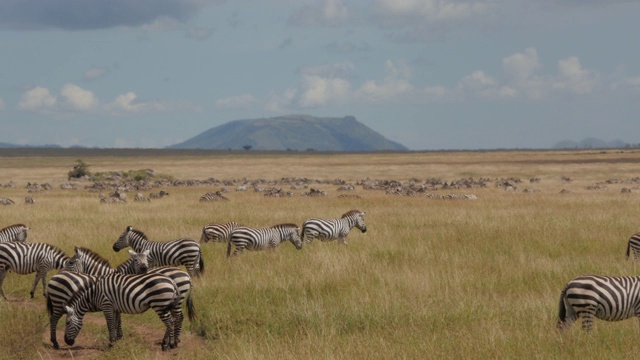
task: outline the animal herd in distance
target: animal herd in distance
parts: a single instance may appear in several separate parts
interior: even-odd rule
[[[194,322],[196,315],[193,300],[193,289],[192,278],[204,274],[204,261],[200,244],[210,242],[227,242],[227,257],[231,257],[231,247],[235,246],[234,257],[246,250],[256,251],[276,248],[281,242],[289,240],[299,249],[316,239],[324,242],[336,240],[346,246],[346,238],[353,226],[366,233],[365,212],[357,210],[350,210],[337,219],[310,218],[303,223],[302,228],[290,222],[263,228],[254,228],[231,222],[220,224],[208,224],[203,227],[200,243],[190,238],[182,238],[165,242],[149,240],[143,232],[128,226],[113,244],[113,250],[117,252],[129,246],[130,257],[113,269],[109,261],[93,250],[76,246],[71,257],[58,247],[45,243],[27,243],[29,227],[23,224],[10,225],[0,230],[0,296],[7,300],[2,286],[8,271],[20,274],[37,273],[30,292],[30,297],[34,298],[37,285],[41,281],[50,323],[50,340],[54,349],[60,349],[56,332],[58,321],[63,315],[67,316],[64,339],[65,343],[71,347],[82,328],[83,319],[86,313],[103,311],[105,317],[111,345],[123,337],[121,314],[140,314],[152,308],[166,327],[161,346],[163,351],[176,348],[179,344],[184,314],[182,308],[185,303],[189,320]],[[50,270],[60,270],[47,282],[47,275]]]

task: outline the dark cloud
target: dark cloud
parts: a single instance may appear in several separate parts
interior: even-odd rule
[[[168,18],[181,22],[186,21],[211,2],[210,0],[1,0],[0,5],[0,29],[23,30],[44,30],[49,29],[82,30],[101,29],[122,26],[128,26],[135,27],[150,23],[157,19]]]

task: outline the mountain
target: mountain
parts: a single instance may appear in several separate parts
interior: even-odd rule
[[[219,149],[286,150],[351,151],[369,151],[386,150],[401,151],[408,150],[405,146],[387,139],[383,136],[358,121],[352,115],[341,118],[320,118],[307,115],[288,115],[279,117],[241,120],[232,121],[205,131],[183,142],[167,147],[177,149]]]
[[[631,145],[623,141],[618,139],[610,141],[605,141],[601,139],[593,137],[588,137],[579,142],[577,142],[570,140],[564,140],[559,142],[554,145],[553,149],[592,149],[615,148],[623,148],[631,146]]]

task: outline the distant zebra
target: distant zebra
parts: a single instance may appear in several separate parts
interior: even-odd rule
[[[640,257],[640,233],[635,233],[629,238],[627,246],[626,254],[627,260],[629,257],[631,252],[633,252],[633,259],[636,260]]]
[[[57,325],[60,318],[65,312],[64,307],[74,294],[78,292],[97,280],[98,276],[103,276],[110,273],[109,271],[101,270],[99,266],[92,267],[87,259],[91,259],[96,262],[101,264],[111,270],[108,261],[102,258],[90,250],[76,247],[75,254],[66,263],[62,271],[51,277],[47,285],[47,291],[46,300],[50,323],[50,339],[55,349],[59,349],[59,345],[57,341],[56,332]],[[131,257],[117,268],[123,267],[130,271],[135,271],[139,273],[146,271],[146,267],[141,265],[147,265],[146,255],[140,254],[130,251]],[[88,271],[89,274],[78,270],[91,269],[95,270],[95,272]]]
[[[43,287],[43,293],[46,297],[46,277],[49,270],[56,269],[62,269],[65,263],[69,258],[62,250],[54,246],[44,243],[34,243],[6,242],[0,244],[0,294],[5,300],[7,299],[2,288],[3,283],[7,272],[12,271],[19,274],[28,274],[36,272],[36,276],[30,294],[31,298],[34,298],[35,289],[39,280],[41,280]]]
[[[158,199],[169,195],[169,193],[164,190],[161,190],[157,193],[151,193],[149,194],[149,198],[154,199]]]
[[[203,195],[199,198],[199,202],[203,202],[224,201],[228,201],[229,199],[222,195],[221,191],[216,191],[215,193],[213,192],[208,192]]]
[[[12,205],[16,203],[12,200],[8,198],[0,197],[0,205]]]
[[[141,193],[136,193],[135,198],[134,196],[134,201],[137,202],[150,202],[150,198],[146,197]]]
[[[94,282],[90,282],[86,287],[75,294],[64,307],[67,314],[67,318],[65,330],[65,344],[72,346],[82,326],[84,315],[88,312],[103,311],[107,323],[110,345],[122,338],[121,314],[140,314],[151,308],[155,311],[165,325],[166,329],[162,342],[162,351],[176,347],[174,327],[182,327],[173,319],[178,319],[182,310],[179,304],[179,297],[176,283],[170,278],[161,274],[149,273],[137,275],[112,274],[100,277]]]
[[[113,245],[113,250],[117,252],[128,246],[132,247],[134,251],[139,253],[145,250],[150,250],[148,257],[149,261],[151,267],[184,265],[190,276],[200,276],[204,271],[204,262],[200,246],[195,240],[187,238],[182,238],[166,242],[149,241],[147,237],[142,231],[136,230],[129,225]]]
[[[228,242],[232,231],[241,225],[235,222],[229,222],[222,224],[209,224],[204,226],[202,232],[200,242],[207,242],[211,241],[216,242]]]
[[[15,224],[6,227],[0,230],[0,243],[12,241],[26,242],[27,238],[27,232],[29,229],[26,225],[22,224]]]
[[[239,255],[246,249],[255,251],[269,249],[274,249],[279,246],[282,242],[289,240],[299,251],[302,247],[302,242],[298,233],[299,227],[294,224],[281,224],[266,228],[238,227],[231,232],[227,248],[227,257],[231,256],[231,247],[235,246],[234,256]]]
[[[360,229],[362,233],[367,232],[366,224],[364,218],[365,213],[358,210],[350,210],[337,219],[326,219],[312,218],[305,221],[302,227],[301,236],[304,243],[309,243],[317,238],[323,241],[329,241],[337,239],[339,243],[346,244],[346,238],[350,231],[354,227]]]
[[[559,304],[557,327],[561,331],[569,328],[578,318],[582,318],[582,329],[588,332],[592,329],[594,317],[607,321],[619,321],[634,317],[640,318],[640,277],[630,276],[613,277],[605,276],[590,275],[576,277],[567,283],[561,293]]]
[[[191,278],[188,273],[178,268],[172,267],[161,267],[147,268],[148,262],[147,257],[149,250],[139,253],[129,250],[131,257],[114,269],[112,269],[107,260],[97,253],[89,249],[76,247],[75,254],[67,263],[65,270],[72,271],[97,276],[101,276],[114,273],[123,274],[132,274],[155,273],[164,275],[170,277],[176,283],[180,297],[179,302],[179,306],[186,298],[188,316],[190,321],[194,321],[196,318],[192,295],[192,285]],[[175,328],[175,334],[176,342],[179,342],[179,336],[181,332],[181,328]],[[177,324],[182,324],[183,318],[183,312],[178,314]]]

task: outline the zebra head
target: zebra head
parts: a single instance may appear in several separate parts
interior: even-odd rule
[[[129,270],[134,272],[126,272],[128,273],[139,274],[143,274],[147,273],[149,266],[148,255],[151,250],[144,250],[143,252],[137,253],[130,249],[129,252],[131,258],[127,261]]]
[[[130,235],[133,230],[132,226],[128,226],[125,230],[119,237],[113,246],[113,251],[118,252],[122,249],[127,247],[131,245]]]
[[[287,224],[283,225],[283,231],[285,235],[285,238],[289,240],[298,250],[302,249],[303,244],[301,239],[300,236],[300,229],[298,226],[291,224]]]
[[[83,316],[78,313],[75,308],[65,305],[65,311],[67,314],[67,318],[65,328],[65,334],[64,339],[66,344],[70,346],[74,344],[75,340],[81,329],[83,325]]]
[[[365,212],[359,212],[357,216],[356,217],[356,222],[355,226],[359,229],[360,229],[362,233],[365,233],[367,231],[366,224],[364,218]]]
[[[28,233],[27,232],[29,229],[26,225],[22,224],[20,224],[20,230],[15,236],[15,241],[24,242],[27,240]]]

